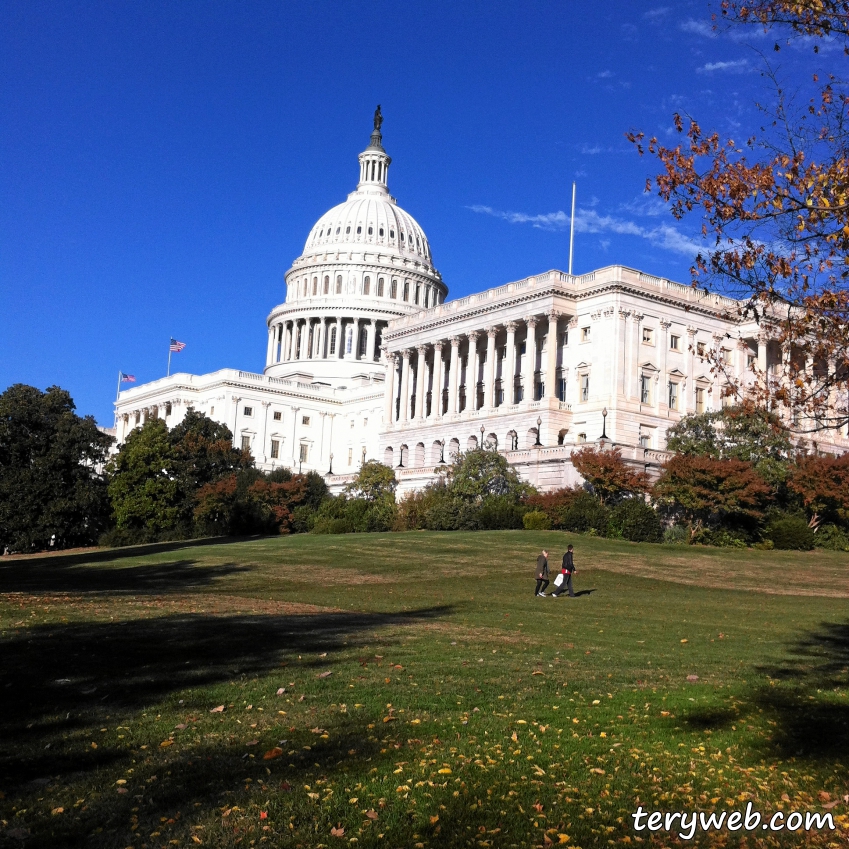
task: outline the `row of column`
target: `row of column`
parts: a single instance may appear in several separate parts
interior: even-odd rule
[[[337,316],[333,317],[301,318],[272,324],[269,329],[267,365],[300,360],[335,359],[374,361],[378,333],[377,320]],[[360,358],[360,350],[363,338],[365,354]]]
[[[537,359],[541,344],[537,337],[538,316],[531,316],[523,320],[492,326],[483,331],[473,331],[465,335],[453,336],[447,343],[443,340],[386,354],[388,362],[384,422],[407,421],[413,419],[435,419],[460,412],[460,388],[465,387],[466,409],[495,409],[498,405],[496,363],[496,338],[503,327],[506,332],[506,350],[505,365],[502,371],[503,405],[513,405],[520,401],[515,385],[517,358],[517,332],[523,324],[526,329],[526,346],[521,375],[525,401],[533,401]],[[545,374],[543,399],[557,399],[558,311],[551,311],[545,317],[547,334]],[[481,367],[481,352],[479,340],[486,335],[486,357],[483,370],[483,402],[478,406],[478,377]],[[460,349],[465,337],[468,341],[468,357],[465,383],[461,384]],[[426,411],[425,396],[428,383],[434,388],[430,410]],[[448,398],[444,414],[442,399],[447,373]],[[400,396],[401,401],[396,411],[396,399]],[[428,354],[432,347],[434,353],[429,361]],[[412,392],[411,383],[415,383],[415,398]],[[400,359],[400,384],[397,374]],[[450,349],[446,360],[445,349]],[[415,356],[415,367],[411,362]]]

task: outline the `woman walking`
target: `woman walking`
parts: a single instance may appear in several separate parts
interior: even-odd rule
[[[549,570],[547,558],[549,553],[544,549],[537,558],[536,573],[535,571],[537,581],[536,585],[535,596],[546,597],[545,589],[549,586]]]

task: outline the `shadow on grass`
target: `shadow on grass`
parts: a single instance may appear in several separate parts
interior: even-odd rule
[[[739,711],[715,708],[702,708],[689,712],[682,720],[694,730],[719,730],[741,720],[748,713],[762,712],[772,723],[770,738],[764,747],[769,755],[790,758],[798,757],[831,761],[849,760],[849,699],[845,696],[849,683],[849,622],[839,623],[824,623],[816,630],[803,635],[791,646],[782,662],[758,670],[772,679],[768,685],[759,687],[739,705]]]
[[[86,565],[92,561],[53,557],[37,561],[29,560],[0,564],[0,589],[6,593],[18,592],[31,593],[79,593],[147,595],[190,590],[210,585],[216,580],[238,572],[248,571],[248,567],[231,564],[203,566],[195,565],[196,561],[188,559],[169,562],[110,568]]]
[[[44,751],[45,738],[92,724],[102,712],[141,709],[178,690],[223,682],[241,674],[250,676],[268,672],[299,653],[334,652],[357,645],[357,639],[380,627],[410,625],[450,614],[451,608],[442,606],[401,613],[329,613],[281,616],[233,616],[175,615],[119,622],[77,623],[34,627],[0,641],[0,696],[5,707],[0,716],[0,774],[5,783],[20,784],[44,774],[80,769],[79,764],[62,761],[61,746]],[[95,758],[89,768],[102,766]]]

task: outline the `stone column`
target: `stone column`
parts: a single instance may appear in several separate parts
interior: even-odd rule
[[[293,322],[293,330],[294,350],[293,359],[298,360],[303,359],[305,339],[305,335],[301,323],[302,319],[298,319]]]
[[[386,355],[387,367],[385,386],[384,409],[384,424],[389,425],[394,423],[394,404],[396,393],[396,381],[397,355],[393,353],[389,353],[384,349]]]
[[[444,380],[442,354],[443,343],[441,340],[434,343],[433,377],[431,395],[432,393],[431,406],[431,419],[437,419],[441,417],[442,413],[442,388]]]
[[[487,329],[487,356],[484,373],[484,396],[482,409],[494,409],[496,406],[495,390],[496,364],[496,339],[498,328],[493,326]]]
[[[760,333],[757,338],[757,366],[762,375],[766,375],[767,367],[768,339],[765,333]]]
[[[461,341],[459,336],[455,336],[451,338],[451,348],[449,378],[449,393],[447,414],[452,415],[457,414],[458,410],[459,380],[459,346]]]
[[[316,344],[314,354],[315,359],[323,359],[324,355],[325,325],[325,320],[323,316],[318,319],[315,331],[316,337]]]
[[[469,360],[467,368],[466,381],[466,409],[477,410],[477,393],[478,377],[480,369],[480,360],[477,342],[480,335],[479,331],[473,331],[468,334],[469,344]]]
[[[669,382],[667,365],[668,359],[668,332],[671,322],[661,319],[659,323],[661,330],[660,336],[658,343],[660,350],[660,374],[661,390],[663,394],[663,403],[668,409],[669,397],[668,381]]]
[[[513,405],[514,401],[516,358],[515,332],[518,324],[514,321],[511,321],[506,324],[507,335],[506,356],[505,368],[502,371],[502,384],[504,391],[504,405]]]
[[[526,350],[523,379],[524,395],[524,400],[527,404],[534,400],[534,382],[536,366],[536,355],[537,351],[536,336],[536,327],[538,320],[537,316],[532,316],[526,319],[527,329]]]
[[[409,419],[410,405],[409,389],[410,367],[410,359],[411,351],[408,349],[401,352],[402,356],[402,367],[400,401],[400,411],[399,420],[406,423]]]
[[[366,348],[365,361],[372,363],[374,362],[375,337],[376,324],[375,320],[367,319],[365,324],[366,340]]]
[[[273,362],[274,350],[277,333],[277,324],[272,324],[269,328],[269,335],[267,353],[266,362],[266,366],[270,366]]]
[[[630,394],[631,399],[640,400],[640,347],[642,343],[641,336],[641,323],[644,316],[636,312],[632,314],[633,329],[632,327],[632,354],[631,373],[627,378],[631,387]]]
[[[415,408],[415,419],[420,420],[424,418],[425,391],[426,377],[426,363],[427,345],[419,345],[417,348],[416,383]]]
[[[290,356],[290,349],[292,332],[291,331],[291,322],[286,321],[283,327],[283,338],[278,362],[281,361],[285,362],[289,360]]]
[[[556,377],[558,322],[558,312],[552,309],[548,314],[547,358],[545,380],[545,399],[557,399],[556,386]]]
[[[695,339],[697,328],[689,325],[686,329],[687,333],[687,376],[686,381],[687,389],[685,399],[682,408],[682,414],[694,413],[696,408],[696,399],[695,394],[696,390],[695,379],[695,352],[696,344]]]

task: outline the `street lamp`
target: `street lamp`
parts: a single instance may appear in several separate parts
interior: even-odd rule
[[[484,437],[485,427],[481,424],[480,431],[481,436],[480,447],[482,451],[484,447]]]
[[[603,431],[600,439],[603,440],[608,438],[606,432],[606,418],[608,414],[607,408],[605,406],[602,411],[603,421]]]
[[[439,442],[440,446],[440,457],[439,464],[445,464],[444,457],[444,453],[445,441],[444,439]]]
[[[536,441],[534,447],[543,447],[540,439],[540,433],[542,421],[541,417],[538,416],[537,423],[537,434]]]
[[[367,450],[365,446],[363,446],[362,451],[362,459],[361,466],[365,464]]]
[[[329,456],[330,463],[329,468],[328,475],[332,475],[333,473],[332,467],[333,457],[334,456],[332,452],[331,452]]]

